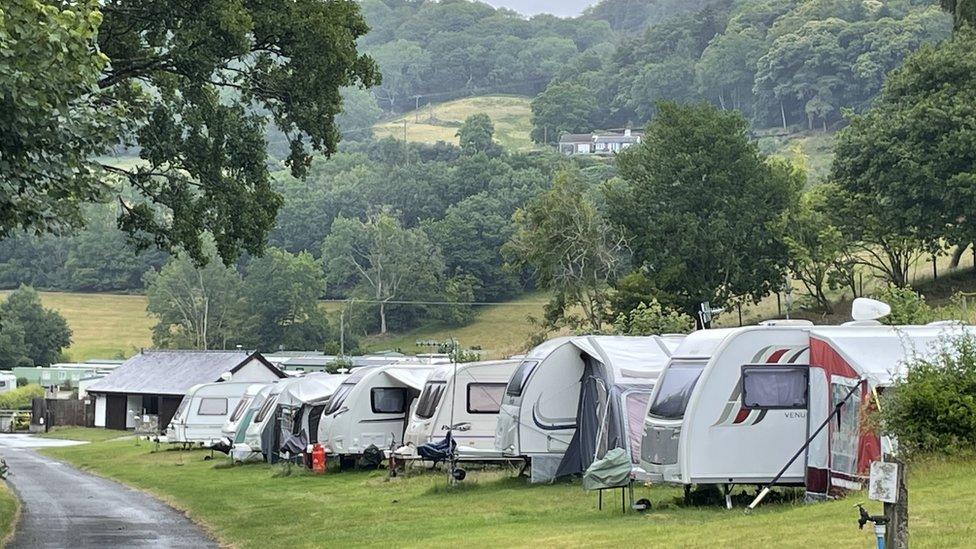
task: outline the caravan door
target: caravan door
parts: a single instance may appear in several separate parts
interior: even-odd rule
[[[369,394],[370,407],[372,415],[361,420],[361,451],[373,444],[381,449],[387,448],[393,443],[401,443],[410,402],[409,390],[405,387],[377,386],[371,388]]]

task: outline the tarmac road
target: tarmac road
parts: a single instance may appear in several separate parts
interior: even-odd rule
[[[0,455],[6,459],[11,471],[8,481],[21,501],[21,516],[10,549],[26,548],[153,547],[217,547],[216,543],[186,517],[158,500],[114,482],[87,474],[63,463],[40,455],[30,448],[53,445],[64,445],[64,442],[13,435],[0,435]]]

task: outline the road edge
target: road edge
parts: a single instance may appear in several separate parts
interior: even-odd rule
[[[2,481],[5,487],[12,495],[14,503],[14,514],[11,521],[10,530],[7,535],[0,539],[0,549],[6,548],[11,543],[15,536],[17,531],[17,528],[21,518],[22,507],[23,505],[15,488],[4,479]]]
[[[223,548],[230,549],[236,549],[236,546],[230,543],[217,533],[211,525],[193,516],[190,511],[169,495],[159,493],[130,484],[120,479],[105,475],[86,467],[77,465],[50,455],[41,448],[35,448],[34,451],[53,461],[58,462],[90,475],[116,483],[128,489],[135,491],[159,501],[173,510],[201,529],[206,536]]]

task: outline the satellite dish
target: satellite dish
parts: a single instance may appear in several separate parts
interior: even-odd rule
[[[232,377],[232,373],[230,372],[226,372],[222,374],[221,373],[220,380],[226,382],[227,382],[231,381]]]
[[[852,318],[856,321],[861,321],[876,320],[885,317],[891,313],[891,307],[886,303],[877,300],[866,298],[856,298],[853,303],[852,308]]]

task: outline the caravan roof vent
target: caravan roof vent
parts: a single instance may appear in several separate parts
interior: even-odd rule
[[[771,319],[759,323],[759,326],[813,326],[814,324],[812,321],[804,319]]]
[[[856,321],[877,320],[891,314],[891,307],[886,303],[877,300],[866,298],[856,298],[852,305],[852,319]]]

